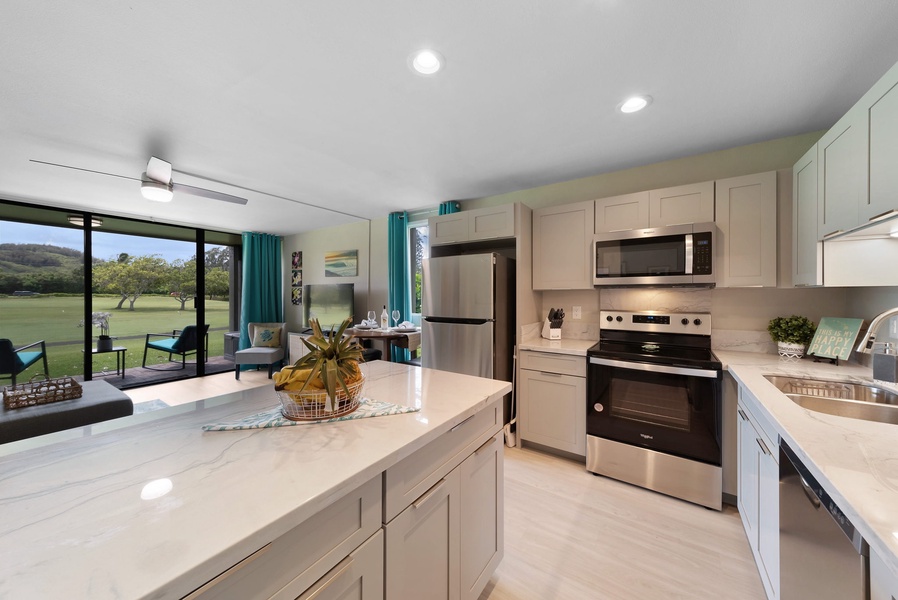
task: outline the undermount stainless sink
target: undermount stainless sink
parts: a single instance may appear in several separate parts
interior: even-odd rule
[[[894,424],[898,424],[898,394],[873,385],[772,375],[764,377],[794,402],[804,408],[818,412],[845,417]]]

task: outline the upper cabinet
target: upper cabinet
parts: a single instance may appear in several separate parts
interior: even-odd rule
[[[497,206],[431,217],[428,221],[430,246],[507,238],[514,238],[516,234],[515,215],[516,204],[506,204]]]
[[[714,181],[649,191],[649,227],[695,223],[713,222],[715,218]]]
[[[742,287],[753,286],[776,287],[777,279],[777,244],[776,171],[762,173],[716,181],[716,223],[720,234],[715,241],[716,262],[718,266],[717,287]]]
[[[792,278],[794,286],[822,286],[822,244],[818,238],[817,165],[817,145],[815,144],[793,167],[792,218]]]
[[[818,233],[824,237],[853,227],[858,224],[858,212],[860,205],[867,203],[867,124],[866,111],[857,105],[838,121],[817,143],[818,166]]]
[[[578,203],[542,208],[533,211],[532,284],[534,290],[559,289],[594,289],[593,280],[591,250],[595,218],[595,201],[587,201]]]
[[[871,90],[867,111],[869,122],[869,194],[866,205],[861,205],[860,216],[862,220],[871,218],[894,209],[898,208],[898,137],[898,72],[895,68]]]
[[[649,222],[649,191],[635,193],[599,199],[595,201],[595,233],[642,229],[650,227]]]

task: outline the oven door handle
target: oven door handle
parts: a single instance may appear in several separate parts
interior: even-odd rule
[[[652,363],[641,363],[606,359],[595,357],[589,357],[590,364],[594,364],[624,369],[663,373],[667,374],[702,377],[718,379],[718,372],[714,370],[699,369],[661,365]]]

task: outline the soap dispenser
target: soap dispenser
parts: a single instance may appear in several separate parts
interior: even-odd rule
[[[898,383],[898,353],[896,353],[894,344],[890,342],[886,342],[883,346],[883,352],[873,354],[873,379],[893,383]]]

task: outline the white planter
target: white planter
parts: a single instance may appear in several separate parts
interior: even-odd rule
[[[803,357],[805,352],[806,346],[802,344],[783,342],[777,342],[778,350],[779,355],[787,359],[799,359]]]

